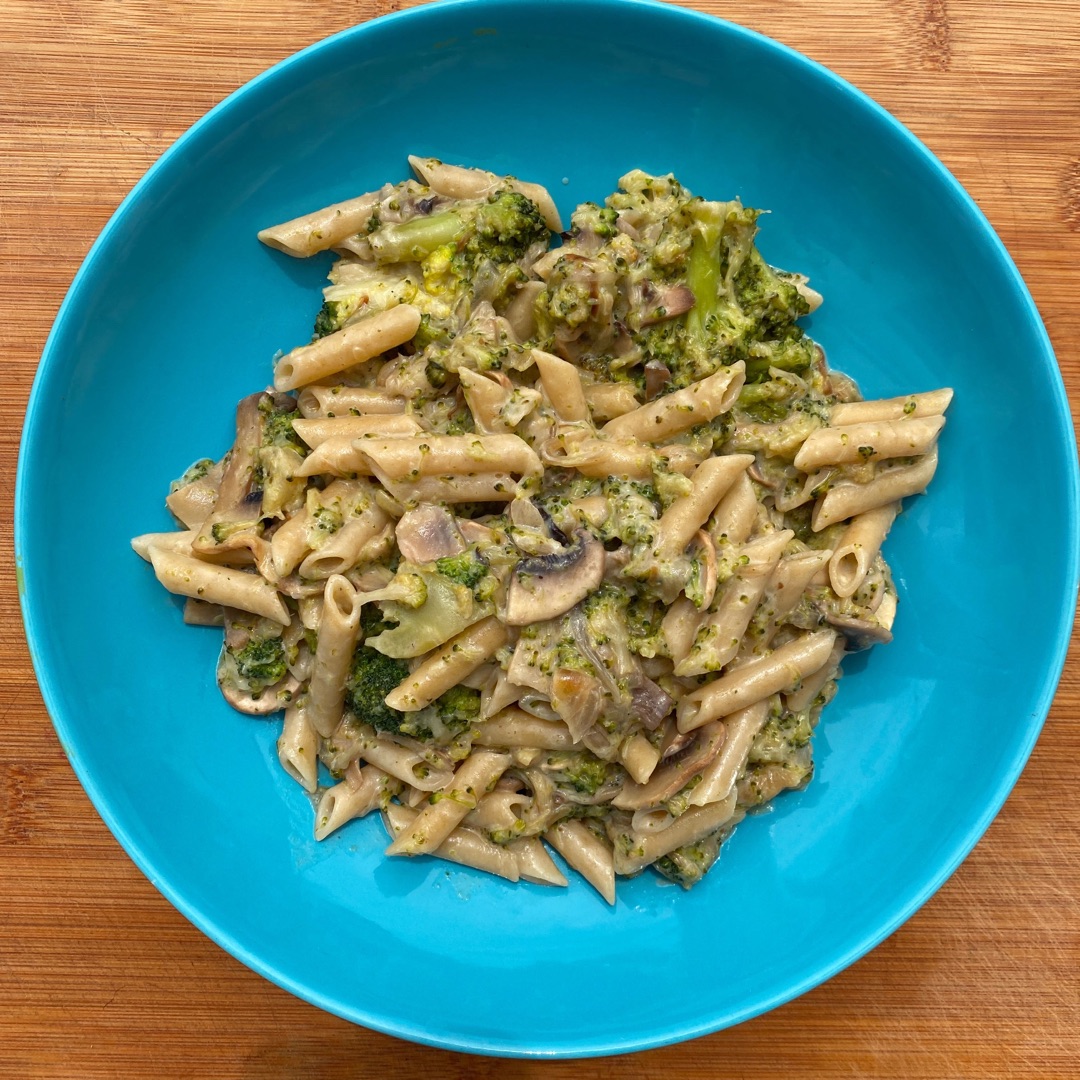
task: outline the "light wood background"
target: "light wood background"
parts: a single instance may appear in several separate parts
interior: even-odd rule
[[[15,462],[25,402],[49,326],[85,251],[124,195],[161,152],[207,109],[262,69],[325,35],[403,5],[384,0],[0,0],[0,363],[6,390],[0,398],[0,513],[0,1068],[0,1077],[542,1077],[853,1077],[1080,1077],[1080,659],[1073,653],[1048,724],[1027,769],[995,824],[957,874],[920,913],[874,952],[822,987],[769,1015],[689,1044],[626,1057],[576,1063],[504,1062],[421,1048],[361,1029],[321,1012],[262,980],[197,932],[145,881],[102,824],[63,758],[36,688],[18,616],[10,530]],[[987,213],[1017,262],[1044,316],[1075,407],[1080,395],[1080,0],[699,0],[697,6],[764,32],[820,60],[890,109],[942,158]]]

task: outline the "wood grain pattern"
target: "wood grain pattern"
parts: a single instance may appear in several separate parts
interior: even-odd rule
[[[63,757],[37,692],[18,615],[10,527],[0,528],[0,659],[0,1077],[248,1077],[373,1076],[645,1078],[716,1077],[1080,1077],[1080,825],[1074,765],[1080,758],[1080,663],[1074,649],[1043,737],[1001,815],[967,862],[926,908],[874,952],[829,983],[769,1015],[686,1045],[626,1057],[579,1063],[503,1062],[411,1046],[325,1015],[254,975],[191,927],[138,872],[98,819]],[[9,525],[17,444],[30,383],[52,319],[82,256],[125,193],[162,151],[210,106],[269,65],[330,32],[406,5],[389,0],[0,0],[0,348],[7,390],[0,400],[0,511]],[[1075,407],[1080,400],[1080,126],[1080,3],[1065,0],[701,0],[693,5],[767,33],[821,61],[870,94],[924,139],[975,197],[1012,252],[1045,318]]]

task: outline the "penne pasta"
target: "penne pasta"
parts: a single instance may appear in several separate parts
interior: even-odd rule
[[[745,379],[745,365],[740,361],[685,388],[608,421],[602,430],[604,434],[612,438],[629,438],[648,443],[660,442],[688,429],[711,420],[727,411],[733,406]]]
[[[459,476],[481,473],[516,472],[523,475],[539,475],[543,470],[535,451],[518,435],[462,436],[424,436],[358,440],[353,444],[372,463],[372,471],[385,483],[389,481],[414,481],[424,477],[452,475]]]
[[[507,879],[512,882],[519,880],[520,872],[517,859],[512,852],[491,842],[479,834],[465,827],[461,827],[453,830],[440,846],[429,854],[442,859],[478,869]],[[388,834],[394,837],[408,829],[418,812],[408,807],[390,803],[384,810],[383,815]]]
[[[469,756],[459,768],[447,786],[431,796],[431,800],[406,828],[399,833],[386,851],[387,855],[417,855],[436,850],[451,833],[477,805],[480,797],[492,787],[512,761],[509,755],[479,749]]]
[[[402,683],[387,695],[386,703],[391,708],[407,712],[422,709],[446,691],[460,682],[484,663],[491,654],[508,640],[508,630],[494,615],[473,625],[456,637],[430,654]]]
[[[507,184],[536,203],[550,230],[556,233],[562,232],[562,223],[552,198],[543,186],[509,177],[499,177],[485,170],[465,168],[446,164],[434,158],[422,158],[410,155],[409,162],[417,176],[434,190],[450,197],[460,199],[484,198]]]
[[[282,732],[277,743],[277,751],[280,762],[285,771],[309,793],[316,792],[318,777],[318,733],[308,719],[305,706],[296,701],[285,710]]]
[[[544,833],[544,838],[566,861],[570,866],[584,877],[611,906],[615,904],[615,868],[614,855],[609,845],[595,834],[581,820],[567,820],[556,823]]]
[[[259,575],[210,563],[150,545],[148,555],[158,581],[170,592],[249,612],[285,625],[291,620],[281,596],[275,588]]]
[[[754,704],[782,690],[793,688],[806,676],[818,671],[827,660],[837,636],[836,631],[827,629],[806,634],[778,648],[768,655],[751,661],[688,695],[678,705],[678,727],[681,732],[691,731],[717,718],[725,716]]]
[[[732,791],[726,798],[708,805],[691,809],[662,830],[638,833],[631,831],[619,835],[615,843],[613,864],[614,872],[621,875],[633,874],[678,848],[696,843],[725,825],[734,817],[736,810],[736,794]]]
[[[382,390],[342,385],[325,386],[313,385],[304,387],[297,396],[297,408],[304,419],[333,418],[351,416],[403,414],[406,409],[405,397],[385,393]]]
[[[929,417],[865,422],[844,426],[821,428],[811,433],[803,442],[794,459],[795,468],[808,472],[827,465],[874,461],[886,458],[919,456],[928,452],[934,444],[946,419],[938,415]]]
[[[841,597],[849,597],[854,594],[864,580],[899,510],[899,503],[891,503],[858,515],[852,519],[838,543],[828,563],[830,582],[835,593]]]
[[[368,765],[359,771],[358,781],[355,785],[346,779],[323,791],[316,809],[315,840],[322,840],[348,822],[364,816],[383,805],[400,788],[387,775],[372,765]]]
[[[292,427],[308,446],[314,449],[331,440],[340,440],[348,442],[368,436],[414,434],[421,430],[416,420],[402,413],[373,413],[368,415],[324,417],[293,420]]]
[[[298,347],[278,361],[274,374],[274,387],[280,391],[294,390],[367,361],[411,339],[420,326],[420,312],[409,304],[401,304],[337,331],[308,345]]]
[[[337,203],[260,231],[257,237],[265,244],[294,257],[303,258],[334,247],[350,236],[365,231],[368,222],[379,200],[379,193],[368,193],[352,199]]]
[[[585,397],[580,375],[577,368],[568,362],[542,350],[533,348],[531,356],[539,371],[541,384],[559,419],[567,423],[583,423],[590,421],[590,412]]]
[[[684,551],[694,536],[705,523],[732,486],[754,459],[749,455],[738,454],[709,458],[697,466],[691,477],[692,489],[688,494],[676,499],[661,517],[658,527],[657,557],[662,560],[673,558]]]
[[[337,728],[342,718],[346,679],[359,633],[362,599],[348,580],[336,573],[327,579],[323,595],[324,599],[306,710],[308,721],[319,735],[328,736]]]
[[[836,404],[831,408],[830,425],[847,425],[871,422],[896,421],[908,417],[930,417],[943,414],[952,400],[953,390],[947,388],[903,397],[863,401],[855,401]]]
[[[811,521],[815,533],[834,524],[925,491],[934,475],[937,465],[937,452],[936,448],[911,464],[882,471],[871,481],[865,484],[847,483],[832,487],[816,502]]]

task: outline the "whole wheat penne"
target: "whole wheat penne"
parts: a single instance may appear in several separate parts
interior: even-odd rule
[[[420,326],[420,312],[411,305],[401,304],[334,332],[309,345],[301,346],[281,358],[274,369],[274,385],[278,391],[294,390],[367,361],[410,340]]]

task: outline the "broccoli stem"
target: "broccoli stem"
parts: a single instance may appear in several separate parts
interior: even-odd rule
[[[703,348],[707,342],[706,328],[709,319],[716,311],[719,304],[720,274],[719,244],[723,226],[718,222],[705,222],[695,231],[687,266],[687,284],[695,297],[695,306],[687,313],[686,326],[689,339]]]
[[[446,212],[413,218],[402,223],[389,225],[372,234],[369,238],[373,253],[378,263],[390,263],[421,260],[444,245],[455,243],[468,231],[468,225],[456,211]]]

